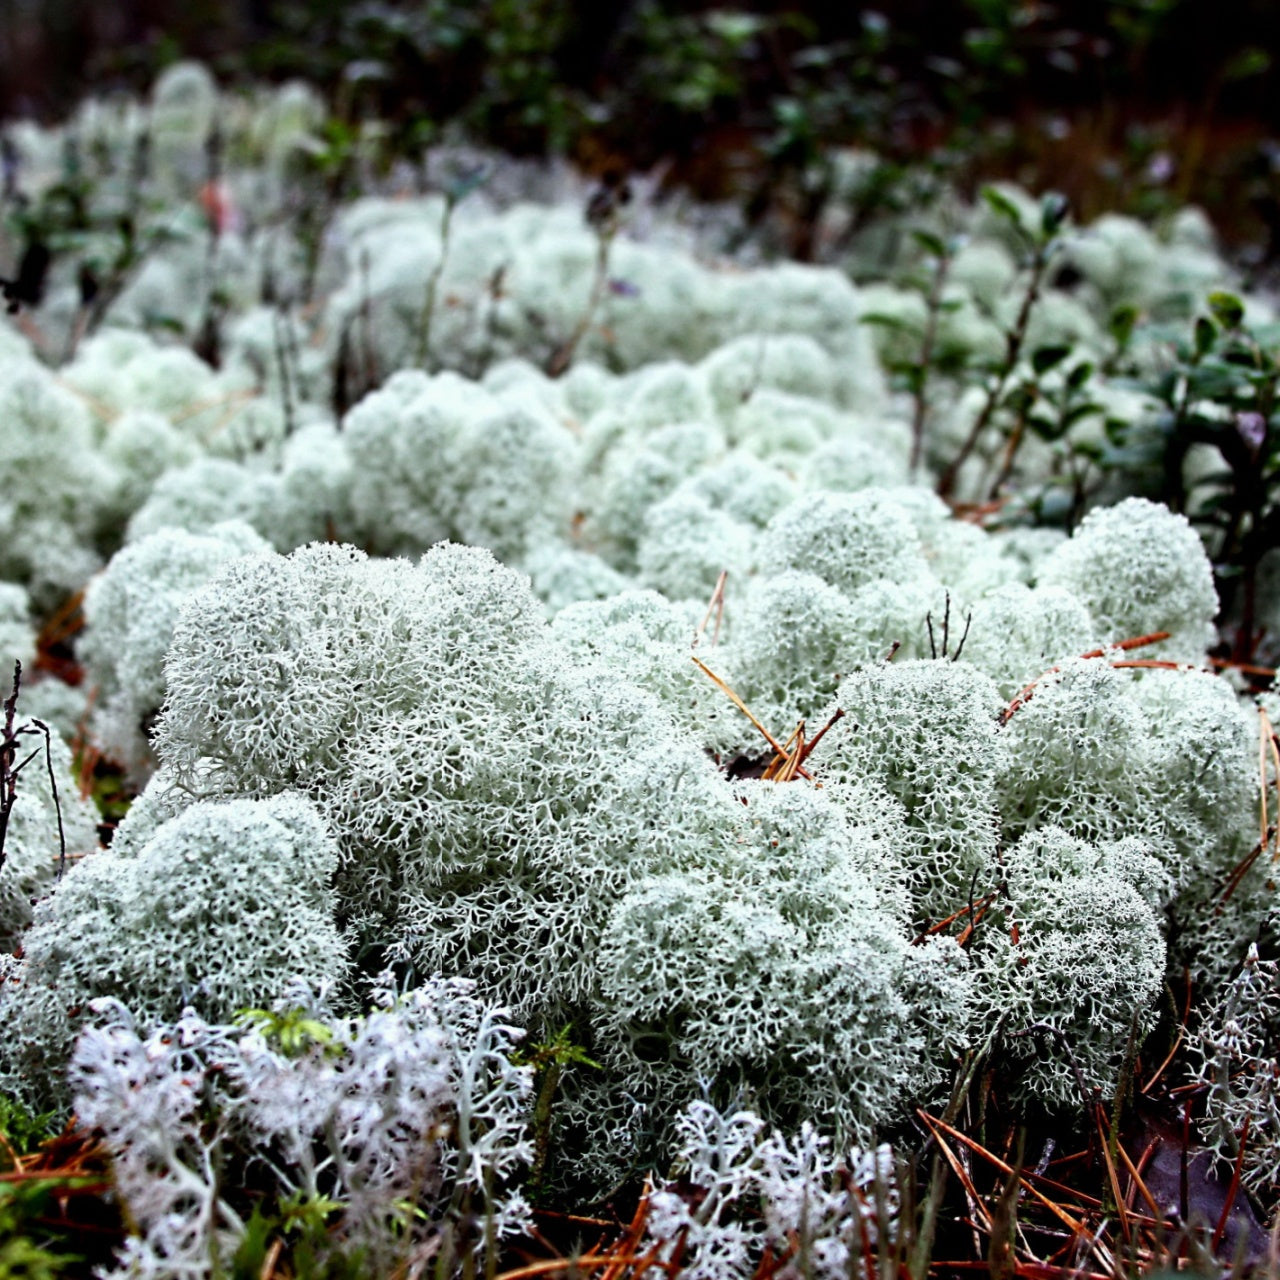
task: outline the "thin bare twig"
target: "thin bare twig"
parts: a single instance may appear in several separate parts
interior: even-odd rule
[[[48,724],[33,717],[31,723],[43,734],[45,741],[45,756],[47,769],[55,810],[59,840],[59,853],[58,880],[62,878],[65,872],[67,853],[65,832],[55,772],[52,760],[51,733]]]

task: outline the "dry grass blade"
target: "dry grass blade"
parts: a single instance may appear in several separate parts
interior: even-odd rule
[[[972,1209],[980,1220],[979,1224],[982,1230],[990,1234],[992,1227],[991,1217],[980,1199],[967,1170],[960,1158],[936,1130],[933,1135],[939,1149],[963,1188],[967,1199]]]
[[[69,392],[83,403],[105,424],[110,424],[120,417],[124,410],[110,406],[104,401],[65,380],[60,377],[55,380],[61,389]]]
[[[213,429],[213,434],[217,433],[231,421],[240,406],[258,397],[259,393],[252,388],[241,388],[206,400],[192,402],[169,417],[173,426],[179,426],[204,413],[222,408],[225,412]]]
[[[1100,1144],[1100,1150],[1106,1169],[1111,1196],[1121,1234],[1127,1247],[1131,1247],[1133,1241],[1126,1199],[1121,1187],[1117,1170],[1111,1152],[1111,1132],[1102,1108],[1095,1106],[1095,1122]]]
[[[620,1260],[613,1268],[605,1272],[602,1280],[615,1280],[626,1268],[620,1259],[636,1254],[647,1230],[651,1196],[653,1188],[651,1178],[646,1178],[644,1189],[632,1218],[625,1231],[605,1253]]]
[[[825,735],[837,722],[844,718],[845,713],[842,708],[837,708],[820,731],[805,744],[801,760],[801,764],[809,757]]]
[[[1078,1206],[1083,1209],[1100,1210],[1103,1202],[1098,1198],[1091,1196],[1079,1189],[1031,1170],[1025,1170],[1022,1177],[1033,1180],[1039,1187],[1054,1191],[1062,1195],[1071,1197],[1078,1202]]]
[[[83,588],[68,598],[43,625],[36,639],[35,669],[46,672],[73,686],[79,685],[83,678],[83,668],[68,652],[69,641],[85,626],[82,609],[84,594]]]
[[[713,615],[715,616],[715,626],[712,637],[712,648],[718,643],[718,638],[722,622],[725,602],[725,589],[729,570],[720,570],[716,585],[709,600],[706,612],[694,635],[693,648],[699,644]]]
[[[691,655],[691,659],[726,695],[733,703],[751,722],[773,749],[776,755],[785,758],[789,755],[788,750],[777,741],[754,715],[735,691],[695,655]],[[796,772],[807,779],[811,779],[811,775],[801,765],[797,765]]]
[[[67,598],[54,612],[42,627],[38,642],[41,646],[46,647],[63,642],[79,632],[85,626],[82,610],[85,593],[83,587]]]
[[[527,1277],[542,1276],[560,1272],[569,1273],[575,1271],[593,1271],[599,1268],[619,1266],[648,1266],[653,1264],[653,1251],[640,1255],[607,1254],[603,1255],[582,1255],[577,1257],[550,1259],[527,1264],[499,1274],[495,1280],[523,1280]]]
[[[259,1272],[259,1280],[272,1280],[284,1246],[283,1238],[278,1237],[272,1241],[268,1249]]]
[[[1007,1175],[1014,1173],[1012,1166],[949,1124],[918,1109],[917,1114],[941,1144],[940,1131],[944,1132],[970,1149]],[[1090,1235],[1083,1222],[1071,1215],[1067,1210],[1044,1194],[1023,1175],[1019,1175],[1019,1181],[1029,1194],[1047,1209],[1073,1233],[1086,1238]]]
[[[1190,1010],[1192,993],[1191,975],[1189,970],[1186,975],[1186,995],[1182,1015],[1174,1042],[1168,1053],[1140,1091],[1144,1096],[1149,1093],[1173,1060],[1185,1037]]]
[[[793,780],[806,753],[806,743],[804,734],[805,722],[801,720],[784,745],[784,755],[775,757],[762,775],[763,779],[783,782]]]
[[[953,513],[957,519],[981,526],[987,517],[998,514],[1008,502],[1007,496],[980,503],[962,503],[953,505]]]
[[[1229,875],[1214,911],[1215,916],[1221,915],[1227,904],[1263,851],[1263,843],[1259,842],[1237,865]]]
[[[840,1168],[840,1176],[847,1194],[856,1202],[858,1211],[856,1217],[858,1225],[863,1264],[867,1280],[877,1280],[878,1270],[867,1224],[867,1200],[846,1166]]]
[[[1280,744],[1271,721],[1264,707],[1258,706],[1260,721],[1260,769],[1261,843],[1264,848],[1270,835],[1274,841],[1273,861],[1280,859]],[[1274,782],[1277,798],[1277,822],[1274,832],[1268,820],[1267,795],[1267,769],[1268,757],[1274,767]]]
[[[1102,648],[1092,650],[1080,655],[1083,659],[1093,659],[1105,657],[1107,653],[1118,650],[1126,652],[1166,640],[1172,634],[1164,630],[1151,633],[1119,641]]]
[[[1128,1174],[1132,1186],[1147,1204],[1151,1219],[1157,1223],[1163,1221],[1165,1216],[1140,1174],[1139,1168],[1135,1166],[1122,1143],[1116,1148]],[[1139,1163],[1144,1163],[1159,1145],[1158,1140],[1154,1140]]]
[[[617,1229],[621,1224],[616,1218],[612,1220],[557,1211],[543,1208],[534,1210],[536,1217],[575,1224]]]
[[[1218,670],[1234,670],[1239,671],[1243,674],[1256,677],[1263,680],[1274,680],[1277,674],[1277,669],[1215,657],[1209,660],[1212,666]]]
[[[1230,1216],[1240,1189],[1243,1162],[1247,1149],[1251,1120],[1251,1116],[1246,1115],[1240,1135],[1239,1148],[1234,1164],[1232,1177],[1212,1239],[1210,1249],[1216,1255],[1222,1242]]]
[[[1260,725],[1259,752],[1260,800],[1260,847],[1265,848],[1268,842],[1270,827],[1268,809],[1268,795],[1267,778],[1269,722],[1265,710],[1262,706],[1258,706]]]
[[[990,904],[986,903],[974,912],[973,917],[957,937],[957,943],[962,949],[968,945],[977,927],[983,920]]]
[[[1019,1264],[1017,1274],[1024,1280],[1115,1280],[1114,1274],[1087,1271],[1079,1267],[1068,1268],[1035,1262]]]

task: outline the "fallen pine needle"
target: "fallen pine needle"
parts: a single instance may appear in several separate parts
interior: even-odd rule
[[[777,755],[786,758],[789,753],[776,740],[750,710],[745,703],[728,684],[695,655],[691,655],[691,659],[726,695],[733,703],[751,722],[756,729],[761,733]],[[811,776],[802,766],[797,765],[796,771],[808,780]]]

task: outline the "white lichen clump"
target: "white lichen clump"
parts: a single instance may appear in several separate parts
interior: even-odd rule
[[[521,1033],[460,983],[436,980],[402,996],[383,989],[364,1017],[340,1017],[301,982],[271,1007],[234,1023],[209,1021],[188,1008],[178,1018],[145,1031],[118,1000],[94,1000],[93,1021],[80,1038],[70,1075],[80,1122],[99,1131],[112,1158],[116,1190],[135,1228],[120,1252],[116,1274],[137,1277],[209,1274],[229,1267],[247,1227],[232,1193],[262,1150],[275,1155],[261,1170],[270,1207],[312,1211],[331,1224],[308,1243],[327,1259],[352,1258],[383,1273],[447,1247],[460,1256],[485,1244],[464,1205],[487,1220],[490,1244],[527,1226],[528,1205],[504,1185],[533,1158],[523,1116],[532,1074],[510,1060]]]
[[[269,799],[197,803],[158,827],[141,849],[129,856],[108,850],[85,858],[68,871],[54,894],[36,906],[33,923],[22,936],[23,955],[0,990],[0,1012],[11,1032],[0,1051],[0,1081],[5,1089],[38,1102],[66,1096],[61,1076],[48,1066],[66,1062],[93,1000],[104,996],[121,1000],[148,1025],[177,1016],[186,1004],[223,1019],[270,996],[284,971],[324,984],[339,981],[348,969],[344,940],[334,921],[333,877],[338,851],[312,805],[297,795],[280,794]]]

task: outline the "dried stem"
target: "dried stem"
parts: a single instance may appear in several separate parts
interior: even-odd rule
[[[713,615],[716,620],[711,642],[713,647],[717,644],[723,617],[728,569],[720,570],[717,582],[709,601],[706,612],[694,635],[693,647],[697,647]]]
[[[927,311],[920,356],[912,377],[912,390],[914,401],[909,472],[913,480],[918,476],[923,457],[923,447],[929,407],[927,389],[937,336],[943,293],[952,262],[950,255],[944,254],[938,259],[926,304]]]
[[[987,396],[967,436],[939,479],[937,493],[945,499],[951,498],[960,469],[969,457],[997,410],[1026,340],[1029,321],[1043,284],[1046,271],[1056,246],[1051,241],[1037,249],[1032,260],[1030,276],[1015,323],[1006,335],[1006,353],[990,385]]]
[[[33,717],[31,723],[43,734],[45,741],[45,759],[55,811],[59,840],[59,855],[58,878],[60,881],[65,872],[67,857],[65,832],[55,771],[52,763],[51,731],[46,723]]]
[[[4,717],[3,739],[0,743],[0,871],[3,867],[6,857],[5,844],[10,814],[16,798],[17,772],[14,763],[17,751],[17,737],[14,731],[16,707],[20,689],[22,669],[21,661],[15,661],[12,690],[3,703]]]
[[[612,242],[617,226],[611,222],[597,228],[597,248],[593,279],[587,303],[571,334],[552,354],[546,366],[547,375],[552,378],[558,378],[566,372],[572,363],[576,350],[588,332],[603,299],[608,280],[608,266]]]
[[[416,367],[426,368],[430,351],[430,339],[439,286],[447,261],[453,215],[458,200],[451,190],[445,192],[442,218],[440,254],[428,277],[417,328],[417,340],[414,363]]]

